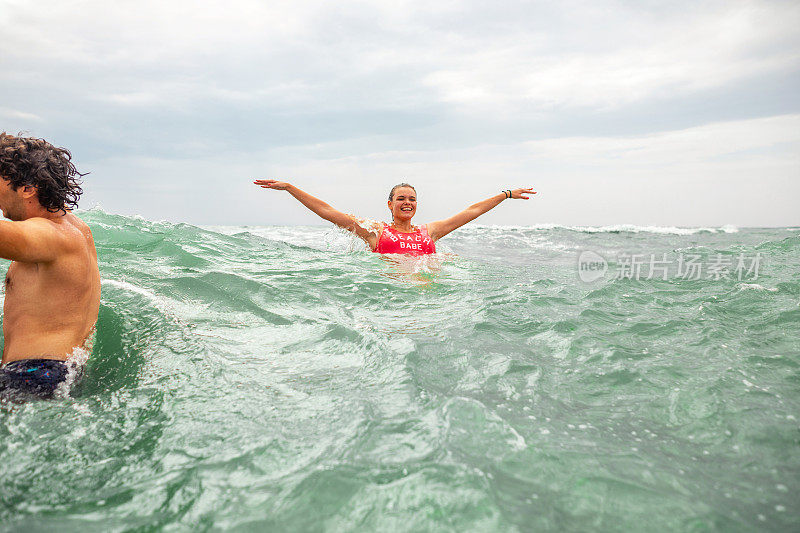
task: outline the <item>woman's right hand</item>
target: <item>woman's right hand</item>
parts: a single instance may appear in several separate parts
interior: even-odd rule
[[[276,190],[284,190],[288,189],[291,185],[289,183],[271,179],[261,179],[253,181],[253,183],[263,188],[275,189]]]

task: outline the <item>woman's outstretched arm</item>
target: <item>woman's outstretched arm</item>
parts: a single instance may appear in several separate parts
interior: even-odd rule
[[[530,188],[519,188],[521,189],[509,190],[510,194],[503,192],[475,204],[467,208],[463,211],[449,218],[439,221],[433,222],[428,224],[428,232],[432,239],[435,241],[441,238],[492,209],[508,198],[528,200],[528,194],[537,194]]]
[[[325,202],[286,182],[268,179],[255,180],[254,184],[266,189],[283,190],[288,192],[301,203],[320,217],[342,228],[352,232],[365,241],[374,249],[377,243],[377,235],[357,223],[355,217],[341,212],[335,209]]]

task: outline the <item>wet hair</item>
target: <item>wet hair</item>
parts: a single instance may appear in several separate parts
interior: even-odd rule
[[[42,139],[30,137],[14,136],[1,131],[0,136],[0,177],[8,181],[15,192],[19,187],[30,186],[35,187],[40,205],[50,212],[66,211],[77,208],[79,198],[83,194],[80,178],[87,174],[79,172],[71,161],[72,157],[70,152],[64,148],[57,148]]]
[[[407,183],[402,183],[395,185],[391,190],[389,194],[389,201],[392,201],[395,193],[396,189],[404,187],[410,188],[416,192],[416,189],[411,185]]]

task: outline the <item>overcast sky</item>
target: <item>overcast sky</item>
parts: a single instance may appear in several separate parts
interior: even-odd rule
[[[532,186],[540,193],[530,202],[506,202],[480,220],[485,223],[527,225],[546,223],[587,225],[800,226],[800,1],[605,0],[519,1],[398,0],[386,1],[102,1],[0,0],[0,130],[29,133],[70,149],[86,178],[82,208],[100,204],[105,211],[200,224],[316,224],[321,222],[284,193],[256,188],[251,179],[272,177],[288,180],[346,212],[386,219],[385,197],[393,184],[406,180],[416,185],[420,201],[417,222],[439,219],[505,188]]]

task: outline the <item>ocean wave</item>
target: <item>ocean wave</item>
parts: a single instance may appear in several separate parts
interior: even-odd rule
[[[103,282],[95,349],[71,399],[0,410],[3,503],[0,518],[6,529],[73,528],[102,523],[105,529],[255,529],[574,530],[602,515],[599,528],[633,530],[648,520],[662,531],[693,525],[753,530],[752,523],[778,530],[798,517],[792,498],[799,487],[790,469],[749,473],[722,467],[732,459],[757,466],[786,463],[786,451],[796,444],[795,398],[800,236],[777,229],[610,226],[468,226],[441,242],[463,258],[433,257],[418,260],[347,251],[351,236],[331,226],[297,227],[276,226],[200,227],[92,211],[81,213],[94,232]],[[579,282],[576,250],[593,250],[606,259],[627,252],[646,254],[692,252],[706,259],[762,256],[761,277],[715,279],[613,279],[613,271],[594,284]],[[732,517],[731,507],[750,513]]]
[[[348,233],[326,225],[302,226],[282,226],[264,225],[240,226],[218,225],[194,225],[183,223],[172,223],[165,220],[155,221],[148,220],[139,215],[122,215],[107,213],[99,206],[78,213],[100,223],[118,223],[124,219],[137,224],[142,224],[146,227],[155,226],[159,228],[170,227],[194,227],[200,230],[231,236],[244,231],[269,240],[283,241],[293,245],[300,234],[304,236],[302,247],[323,248],[318,239],[325,232],[329,232],[333,229],[336,235],[324,235],[329,239],[342,242],[336,244],[346,244]],[[721,233],[725,234],[738,233],[741,228],[732,224],[717,226],[699,226],[695,227],[619,224],[594,226],[545,223],[526,225],[504,225],[471,223],[456,231],[485,230],[520,231],[565,230],[584,233],[641,233],[687,235],[702,233]],[[794,231],[799,228],[785,227],[786,231]],[[314,235],[308,236],[309,231]]]
[[[287,245],[298,248],[315,250],[348,252],[361,251],[368,251],[364,242],[351,233],[332,225],[324,226],[235,226],[216,225],[212,226],[202,226],[202,229],[224,235],[235,237],[245,233],[263,240]]]

